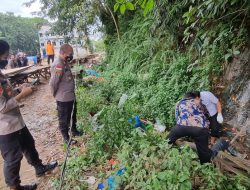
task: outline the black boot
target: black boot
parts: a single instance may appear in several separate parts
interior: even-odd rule
[[[10,186],[10,190],[36,190],[37,188],[37,184],[32,184],[34,185],[25,185],[23,186],[19,185],[11,187]]]
[[[57,162],[53,162],[51,163],[50,163],[46,165],[41,164],[35,167],[36,175],[38,177],[40,177],[48,172],[49,172],[56,168],[58,164]]]

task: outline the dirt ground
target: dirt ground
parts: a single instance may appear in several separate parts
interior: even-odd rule
[[[63,163],[64,154],[61,137],[58,128],[58,124],[56,108],[55,100],[54,99],[50,92],[48,81],[42,81],[42,84],[38,85],[36,91],[31,95],[24,99],[22,103],[24,106],[21,110],[22,114],[27,126],[28,127],[36,142],[36,147],[39,153],[40,157],[43,161],[43,164],[56,159],[59,163]],[[28,164],[25,158],[23,158],[20,173],[22,184],[27,184],[35,182],[39,184],[38,189],[41,190],[47,190],[52,189],[50,184],[48,182],[50,178],[54,175],[60,171],[57,168],[53,173],[41,178],[36,178],[34,168]],[[3,190],[8,189],[5,184],[4,179],[3,172],[3,161],[0,155],[0,189]]]

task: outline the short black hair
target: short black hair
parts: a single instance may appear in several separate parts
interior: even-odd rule
[[[196,97],[200,98],[200,92],[198,91],[189,91],[191,92],[187,92],[184,97],[185,98],[198,98]]]
[[[10,47],[8,43],[6,41],[2,40],[0,40],[0,55],[2,55],[6,53],[8,50],[9,52]]]

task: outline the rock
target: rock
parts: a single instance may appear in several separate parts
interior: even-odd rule
[[[225,119],[225,126],[227,127],[240,128],[247,125],[246,145],[250,148],[250,92],[250,50],[246,49],[239,57],[234,59],[227,67],[224,77],[225,84],[227,84],[225,89],[222,94],[223,106],[223,111]]]

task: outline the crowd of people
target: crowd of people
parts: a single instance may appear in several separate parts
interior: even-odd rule
[[[6,61],[5,59],[5,64],[1,65],[1,69],[11,69],[23,67],[28,66],[28,59],[26,53],[22,52],[20,52],[15,55],[13,54],[9,55],[8,59]],[[34,61],[36,65],[37,64],[40,65],[41,63],[41,57],[40,53],[37,53],[36,60]]]
[[[26,53],[20,52],[18,54],[14,55],[10,55],[6,69],[7,67],[7,69],[11,69],[15,68],[28,66],[28,61]]]
[[[23,67],[28,66],[28,61],[27,54],[24,52],[20,52],[16,54],[10,54],[7,60],[6,60],[3,62],[5,63],[0,65],[0,69],[11,69]],[[47,41],[46,49],[46,53],[48,65],[49,65],[54,62],[55,53],[55,49],[53,43],[52,44],[50,40]],[[33,58],[34,65],[38,65],[39,66],[41,65],[42,61],[41,53],[38,51],[36,55],[37,56],[32,56]]]

